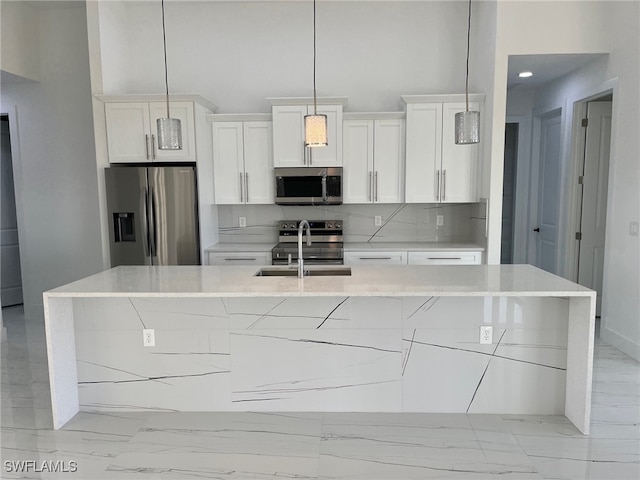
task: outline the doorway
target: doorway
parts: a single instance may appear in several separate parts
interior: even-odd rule
[[[518,146],[519,123],[507,123],[505,126],[505,137],[503,181],[502,225],[501,236],[501,264],[510,264],[514,263],[515,210],[516,206],[515,202],[516,194],[515,196],[517,172]]]
[[[582,187],[579,217],[580,225],[579,231],[577,279],[578,283],[597,292],[596,309],[596,316],[600,317],[601,311],[607,204],[612,116],[612,99],[610,95],[586,103],[586,121],[581,125],[586,128],[583,147],[584,153],[581,171],[580,183]]]
[[[20,255],[15,194],[9,123],[8,115],[0,115],[0,147],[1,151],[0,162],[1,199],[0,226],[0,264],[1,268],[0,275],[0,304],[4,307],[22,304],[23,300]]]
[[[538,148],[538,170],[537,205],[533,231],[535,241],[533,242],[535,250],[535,265],[544,270],[556,274],[558,269],[558,225],[560,197],[561,151],[561,127],[562,111],[559,109],[540,117],[537,121],[539,133],[535,136],[539,139]]]

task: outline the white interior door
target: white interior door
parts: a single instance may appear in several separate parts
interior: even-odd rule
[[[588,124],[586,134],[581,223],[582,238],[580,242],[578,276],[578,283],[597,291],[596,315],[600,315],[601,305],[603,270],[609,163],[611,135],[612,102],[589,102],[587,108]]]
[[[557,267],[557,240],[560,193],[561,125],[561,112],[542,118],[540,132],[540,150],[538,196],[538,218],[537,225],[534,230],[536,234],[536,266],[552,273],[556,273]]]

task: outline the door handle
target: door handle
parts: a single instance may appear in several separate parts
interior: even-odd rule
[[[535,232],[540,232],[540,228],[538,227],[537,227],[532,230]]]

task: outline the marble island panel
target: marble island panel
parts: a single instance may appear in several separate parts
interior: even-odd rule
[[[531,267],[353,267],[353,277],[253,278],[256,267],[119,267],[46,293],[45,304],[48,352],[55,428],[59,428],[79,411],[302,411],[427,412],[565,414],[582,432],[588,433],[593,339],[593,292]],[[155,329],[156,347],[142,347],[143,328]],[[492,343],[479,344],[479,326],[493,326]]]

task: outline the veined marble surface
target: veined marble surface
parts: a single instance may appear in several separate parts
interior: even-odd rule
[[[270,252],[277,242],[269,242],[267,243],[218,243],[210,246],[205,249],[206,252]]]
[[[485,247],[478,244],[466,242],[467,243],[457,242],[344,242],[344,252],[353,251],[364,251],[368,250],[375,251],[434,251],[440,250],[447,251],[485,251]]]
[[[481,480],[513,479],[578,480],[638,480],[640,472],[640,363],[596,338],[590,436],[584,436],[563,416],[397,413],[263,413],[238,412],[216,413],[194,412],[80,412],[61,430],[53,430],[45,342],[45,331],[41,319],[25,319],[19,306],[2,309],[9,340],[1,349],[1,432],[2,478],[109,480],[158,479],[174,480],[199,478],[228,479],[364,479],[401,480],[434,478]],[[26,467],[24,461],[34,461],[41,468],[44,462],[77,462],[76,473],[40,473]]]
[[[43,293],[45,297],[99,296],[106,297],[160,296],[165,297],[239,297],[338,296],[532,296],[595,297],[595,292],[579,285],[529,265],[411,266],[351,266],[352,276],[320,276],[301,279],[294,277],[254,277],[260,266],[161,266],[157,267],[141,266],[120,266]],[[322,269],[322,266],[310,266],[309,269]]]

